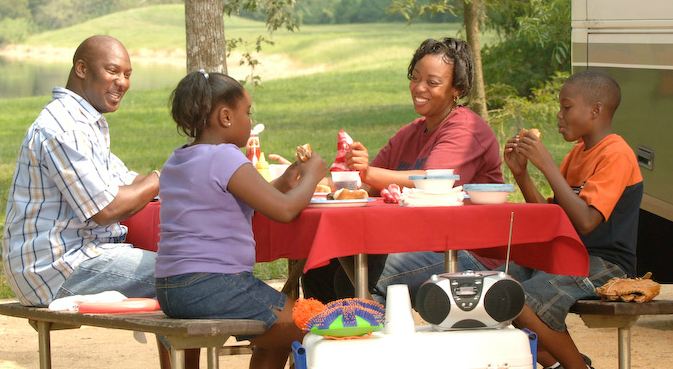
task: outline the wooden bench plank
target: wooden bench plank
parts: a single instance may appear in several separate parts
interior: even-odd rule
[[[630,341],[631,335],[630,331],[631,327],[638,319],[642,315],[658,315],[673,314],[673,300],[655,300],[644,303],[603,301],[599,300],[579,300],[571,307],[570,312],[578,314],[588,328],[617,328],[618,346],[618,365],[619,369],[631,369],[631,348]]]
[[[232,335],[258,335],[264,332],[264,322],[255,320],[235,319],[172,319],[167,317],[161,312],[125,314],[78,314],[50,311],[46,308],[26,307],[16,303],[0,304],[0,314],[33,320],[43,321],[65,325],[79,326],[83,325],[107,328],[148,332],[169,336],[209,336]]]
[[[178,369],[184,368],[184,349],[204,347],[208,348],[208,368],[218,369],[217,354],[218,347],[222,346],[229,336],[255,336],[264,333],[264,322],[256,320],[234,319],[172,319],[167,317],[161,312],[136,313],[130,314],[82,314],[50,311],[46,308],[26,307],[16,302],[0,304],[0,314],[20,318],[25,318],[38,332],[38,341],[41,369],[51,369],[50,331],[56,329],[78,328],[83,325],[104,328],[139,331],[157,334],[165,337],[171,343],[171,359]]]
[[[614,315],[650,315],[673,314],[673,300],[655,300],[644,303],[622,302],[618,302],[595,300],[579,300],[571,308],[571,312],[579,314]]]

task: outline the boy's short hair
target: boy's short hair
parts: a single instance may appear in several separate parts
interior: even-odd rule
[[[573,84],[580,88],[580,92],[585,100],[591,104],[599,102],[603,104],[610,117],[612,117],[620,104],[621,100],[621,90],[619,85],[613,78],[606,74],[601,72],[590,70],[585,70],[572,75],[567,79],[566,84]]]

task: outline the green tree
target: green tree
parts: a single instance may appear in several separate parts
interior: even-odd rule
[[[557,73],[570,71],[570,37],[571,33],[570,14],[570,1],[566,0],[491,0],[487,2],[488,19],[486,25],[497,32],[501,39],[499,43],[484,48],[485,71],[490,83],[506,84],[515,88],[520,95],[529,95],[534,88],[542,85]]]
[[[29,7],[28,0],[0,0],[0,45],[8,43],[14,43],[19,42],[29,35],[33,28],[32,17]]]
[[[480,25],[483,21],[484,17],[484,11],[482,0],[393,0],[389,10],[402,14],[409,21],[425,14],[449,13],[454,14],[458,12],[462,12],[464,25],[466,29],[467,41],[469,43],[474,59],[474,79],[473,88],[471,94],[471,104],[477,113],[482,116],[485,120],[488,120],[488,111],[486,103],[486,96],[481,54],[480,29]]]
[[[239,39],[226,40],[225,31],[223,18],[224,14],[230,15],[245,10],[252,12],[259,11],[264,14],[268,32],[273,32],[282,26],[291,31],[298,28],[298,20],[294,11],[294,0],[185,0],[185,13],[187,44],[187,71],[193,71],[201,68],[211,71],[227,73],[227,66],[226,57],[231,49],[246,41]],[[247,51],[243,56],[250,67],[254,68],[259,62]],[[263,36],[259,36],[255,43],[255,50],[260,51],[263,44],[269,41]],[[252,76],[254,82],[258,82],[258,77]]]
[[[13,19],[24,18],[30,19],[31,15],[29,7],[28,0],[0,0],[0,19],[9,18]]]

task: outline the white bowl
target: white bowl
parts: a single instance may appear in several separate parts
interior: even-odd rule
[[[509,184],[465,184],[464,187],[465,192],[469,195],[470,201],[473,204],[501,204],[506,202],[509,194],[514,191],[513,185]]]
[[[412,176],[409,176],[409,178],[414,184],[415,188],[420,189],[428,193],[437,194],[441,194],[450,192],[454,185],[455,181],[459,179],[459,175],[445,175],[429,176],[416,175]]]
[[[454,174],[454,169],[429,169],[424,171],[427,177],[444,176],[449,176]]]

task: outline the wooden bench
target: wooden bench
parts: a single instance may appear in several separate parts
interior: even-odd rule
[[[655,300],[645,303],[609,302],[598,300],[579,300],[572,306],[570,311],[579,315],[588,328],[617,328],[618,332],[618,353],[619,369],[630,369],[631,365],[631,349],[630,347],[631,327],[642,315],[654,315],[673,314],[673,300]]]
[[[208,369],[216,369],[219,365],[219,351],[229,337],[234,335],[249,336],[255,336],[264,332],[264,322],[255,320],[225,320],[189,319],[169,319],[161,312],[125,314],[78,314],[50,311],[45,308],[26,307],[14,302],[0,304],[0,314],[15,317],[28,319],[29,323],[38,333],[40,369],[51,369],[50,332],[54,330],[78,328],[82,326],[87,326],[145,332],[164,336],[171,343],[171,361],[174,369],[184,369],[184,349],[207,347]]]

